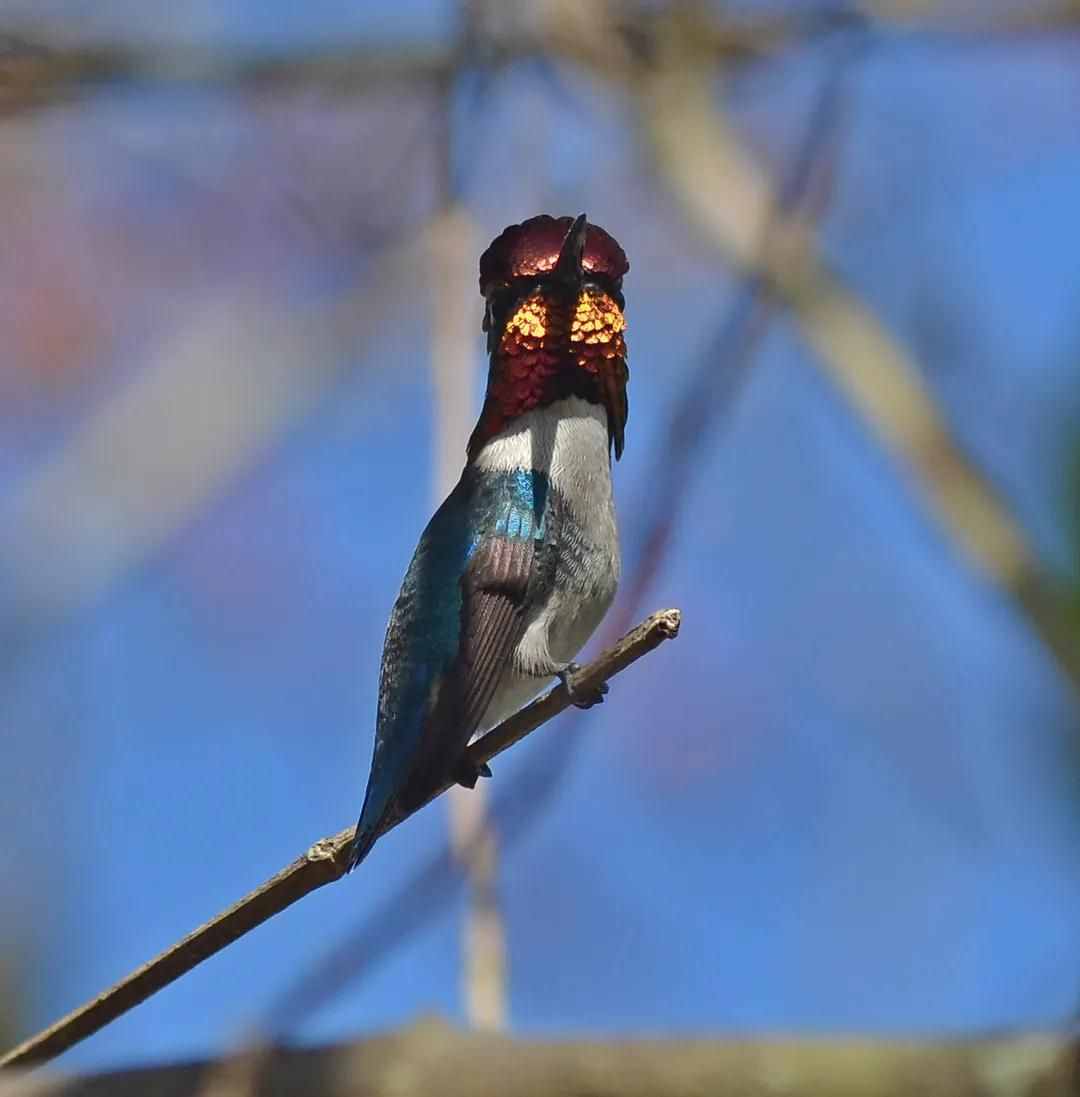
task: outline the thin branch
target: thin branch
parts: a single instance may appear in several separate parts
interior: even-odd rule
[[[474,830],[452,849],[449,841],[431,849],[426,859],[418,860],[407,878],[372,907],[310,967],[299,972],[273,999],[254,1023],[253,1030],[271,1040],[280,1039],[365,978],[379,965],[384,965],[394,952],[445,912],[466,882],[460,869],[486,841],[486,832]],[[535,750],[509,779],[499,785],[490,801],[490,818],[496,822],[501,852],[512,849],[531,825],[547,811],[566,772],[561,759],[575,754],[582,741],[583,728],[569,740],[560,740],[554,750],[541,751],[539,766]]]
[[[268,1048],[254,1075],[242,1075],[240,1091],[253,1097],[373,1097],[377,1095],[461,1097],[540,1097],[588,1094],[592,1097],[688,1097],[769,1094],[773,1097],[958,1097],[1062,1097],[1076,1092],[1075,1041],[1064,1033],[1025,1033],[982,1038],[942,1040],[839,1038],[767,1038],[537,1041],[458,1031],[437,1020],[430,1020],[355,1043],[316,1048]],[[220,1065],[203,1061],[157,1066],[70,1079],[45,1077],[0,1079],[0,1097],[134,1097],[149,1093],[166,1097],[195,1097]]]
[[[90,1001],[0,1057],[0,1067],[37,1064],[53,1058],[105,1026],[307,894],[346,875],[353,830],[352,826],[314,843],[306,853],[242,899]],[[587,692],[620,673],[638,659],[679,633],[681,611],[671,608],[652,615],[578,673],[574,686]],[[572,705],[565,686],[558,685],[468,747],[468,760],[477,764],[485,764]],[[390,819],[381,833],[385,833],[409,816]],[[449,782],[433,793],[427,803],[451,787]]]

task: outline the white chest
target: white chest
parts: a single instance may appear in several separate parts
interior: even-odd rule
[[[571,397],[518,417],[511,426],[488,442],[477,456],[475,464],[484,471],[508,471],[521,468],[537,470],[546,473],[551,487],[559,493],[587,540],[597,545],[607,545],[616,540],[606,410],[579,397]]]
[[[512,670],[505,676],[487,718],[495,721],[534,695],[540,683],[575,656],[598,625],[614,597],[621,567],[612,489],[606,410],[579,398],[569,398],[518,418],[513,426],[487,443],[475,461],[483,471],[508,471],[523,468],[546,472],[551,490],[559,496],[558,551],[554,584],[543,601],[534,606],[528,628],[516,651]]]

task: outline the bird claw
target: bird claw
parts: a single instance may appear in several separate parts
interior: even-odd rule
[[[573,683],[572,678],[581,671],[580,665],[574,662],[570,662],[557,673],[558,677],[567,691],[572,704],[580,709],[588,709],[598,704],[603,703],[604,697],[609,691],[608,683],[601,683],[597,686],[584,691],[579,690]]]
[[[455,783],[472,790],[480,777],[490,778],[492,774],[490,766],[486,763],[475,764],[467,759],[462,759],[455,774]]]

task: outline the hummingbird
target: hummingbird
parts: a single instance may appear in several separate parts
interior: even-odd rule
[[[462,476],[423,531],[389,618],[381,665],[375,743],[369,781],[351,852],[350,869],[365,857],[388,822],[414,810],[450,779],[470,788],[491,769],[468,765],[464,750],[475,735],[494,726],[537,694],[552,677],[561,679],[579,708],[600,702],[607,685],[587,694],[573,688],[574,658],[597,627],[615,596],[621,566],[611,475],[611,455],[621,457],[628,411],[623,279],[630,266],[617,240],[582,214],[576,218],[540,215],[505,229],[482,254],[479,267],[489,365],[485,400],[468,444]]]

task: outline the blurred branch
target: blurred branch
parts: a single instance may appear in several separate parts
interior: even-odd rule
[[[636,81],[642,124],[651,141],[660,174],[680,203],[687,220],[746,277],[757,280],[793,313],[827,377],[886,444],[914,470],[937,515],[967,558],[1015,597],[1065,673],[1080,687],[1080,654],[1060,603],[1043,579],[1038,562],[1022,531],[992,486],[957,447],[916,366],[861,301],[827,266],[817,251],[813,225],[800,216],[783,212],[769,177],[750,156],[716,99],[713,86],[714,71],[681,26],[671,23],[669,40],[658,50],[652,66]]]
[[[464,65],[475,64],[478,56],[491,68],[560,51],[572,60],[581,43],[570,36],[515,34],[502,38],[468,38],[455,47],[367,47],[312,49],[272,56],[235,50],[216,50],[191,46],[55,45],[23,35],[5,35],[0,27],[0,115],[64,101],[86,89],[120,83],[202,83],[258,90],[316,87],[329,93],[352,94],[398,81],[429,82],[444,87]],[[702,42],[719,58],[758,57],[804,37],[822,33],[854,18],[847,14],[821,11],[794,15],[780,14],[754,20],[703,20],[699,28]],[[640,14],[618,25],[618,34],[642,42],[663,17]]]
[[[434,386],[435,443],[432,448],[434,503],[437,507],[453,488],[461,470],[461,439],[468,437],[473,419],[472,394],[476,363],[470,292],[473,286],[476,227],[461,199],[456,183],[454,101],[452,86],[444,87],[440,119],[439,161],[441,210],[430,229],[433,310],[431,364]],[[467,1019],[472,1027],[495,1032],[505,1028],[507,1013],[506,938],[497,891],[498,843],[488,812],[488,786],[483,781],[471,790],[458,786],[450,789],[446,800],[449,847],[469,884],[461,931],[461,983]],[[461,8],[460,53],[465,55],[475,38],[481,13],[478,0],[468,0]],[[435,868],[433,878],[446,879]]]
[[[461,440],[467,437],[473,420],[472,398],[475,355],[471,304],[476,231],[471,219],[461,205],[451,202],[432,224],[430,235],[433,279],[432,370],[434,379],[436,443],[433,447],[435,505],[439,504],[453,487],[461,469]],[[449,790],[447,798],[448,820],[452,849],[470,885],[462,932],[462,981],[468,1019],[473,1027],[496,1031],[505,1027],[507,1010],[505,937],[496,890],[498,843],[486,809],[488,788],[483,782],[471,790],[459,786]]]
[[[130,62],[123,51],[111,47],[62,49],[0,32],[0,117],[22,111],[65,101],[85,87],[122,79],[129,74]]]
[[[341,878],[346,873],[353,827],[316,842],[306,853],[251,893],[95,998],[0,1057],[0,1067],[35,1064],[49,1060],[89,1036],[312,891]],[[681,621],[680,611],[671,609],[653,614],[581,671],[574,683],[582,691],[600,685],[664,642],[677,636]],[[572,705],[564,685],[558,685],[470,745],[466,758],[477,765],[488,762]],[[408,816],[389,819],[382,833],[386,833]],[[427,802],[445,792],[449,783],[436,790]]]
[[[685,500],[695,480],[699,451],[715,436],[718,425],[734,405],[746,382],[780,301],[767,291],[764,277],[759,275],[743,280],[728,311],[674,409],[657,452],[664,458],[654,462],[659,480],[640,505],[644,517],[641,554],[626,583],[627,593],[620,597],[612,631],[617,636],[630,625],[665,558]],[[822,219],[832,196],[836,162],[848,114],[850,65],[864,52],[862,39],[852,50],[845,42],[842,55],[830,63],[805,128],[763,232],[762,248],[781,231],[785,220],[794,217],[809,225]]]
[[[955,1097],[961,1093],[970,1097],[1058,1097],[1075,1092],[1075,1046],[1065,1036],[1036,1034],[951,1041],[832,1039],[679,1039],[537,1042],[456,1030],[439,1021],[427,1020],[400,1031],[349,1044],[309,1049],[274,1049],[261,1060],[256,1078],[244,1078],[246,1094],[282,1097],[370,1097],[392,1093],[400,1097],[439,1094],[443,1097],[551,1097],[580,1094],[596,1097],[688,1097],[763,1094],[779,1097]],[[0,1097],[127,1097],[151,1093],[164,1097],[196,1095],[215,1064],[194,1062],[76,1078],[20,1077],[0,1081]]]
[[[0,33],[0,117],[63,102],[97,88],[125,84],[186,84],[217,85],[252,91],[303,88],[350,96],[397,82],[427,82],[444,87],[463,67],[481,62],[492,68],[551,54],[593,68],[614,43],[640,59],[647,59],[672,25],[680,25],[691,34],[697,53],[715,63],[735,63],[763,57],[853,25],[938,35],[952,41],[1059,31],[1078,26],[1080,9],[1074,1],[1058,0],[972,17],[972,7],[897,0],[865,0],[855,12],[843,6],[773,13],[751,17],[717,16],[701,6],[678,4],[652,11],[626,6],[614,13],[605,42],[593,42],[573,32],[572,6],[553,1],[548,5],[556,15],[543,34],[516,32],[505,37],[479,36],[453,48],[410,46],[305,49],[268,56],[264,53],[175,45],[56,44],[47,37]]]
[[[130,47],[111,45],[58,46],[0,32],[0,117],[64,102],[98,88],[120,85],[215,85],[253,91],[271,88],[316,88],[328,93],[353,94],[401,81],[445,83],[463,60],[455,53],[447,50],[357,48],[352,50],[306,50],[294,56],[247,55],[242,51],[219,51],[194,47]]]
[[[986,18],[985,6],[968,2],[939,2],[935,0],[856,0],[855,8],[870,20],[890,26],[934,29],[956,35],[1047,33],[1076,27],[1080,13],[1076,0],[1058,0],[1048,3],[1031,3],[1010,5]]]

